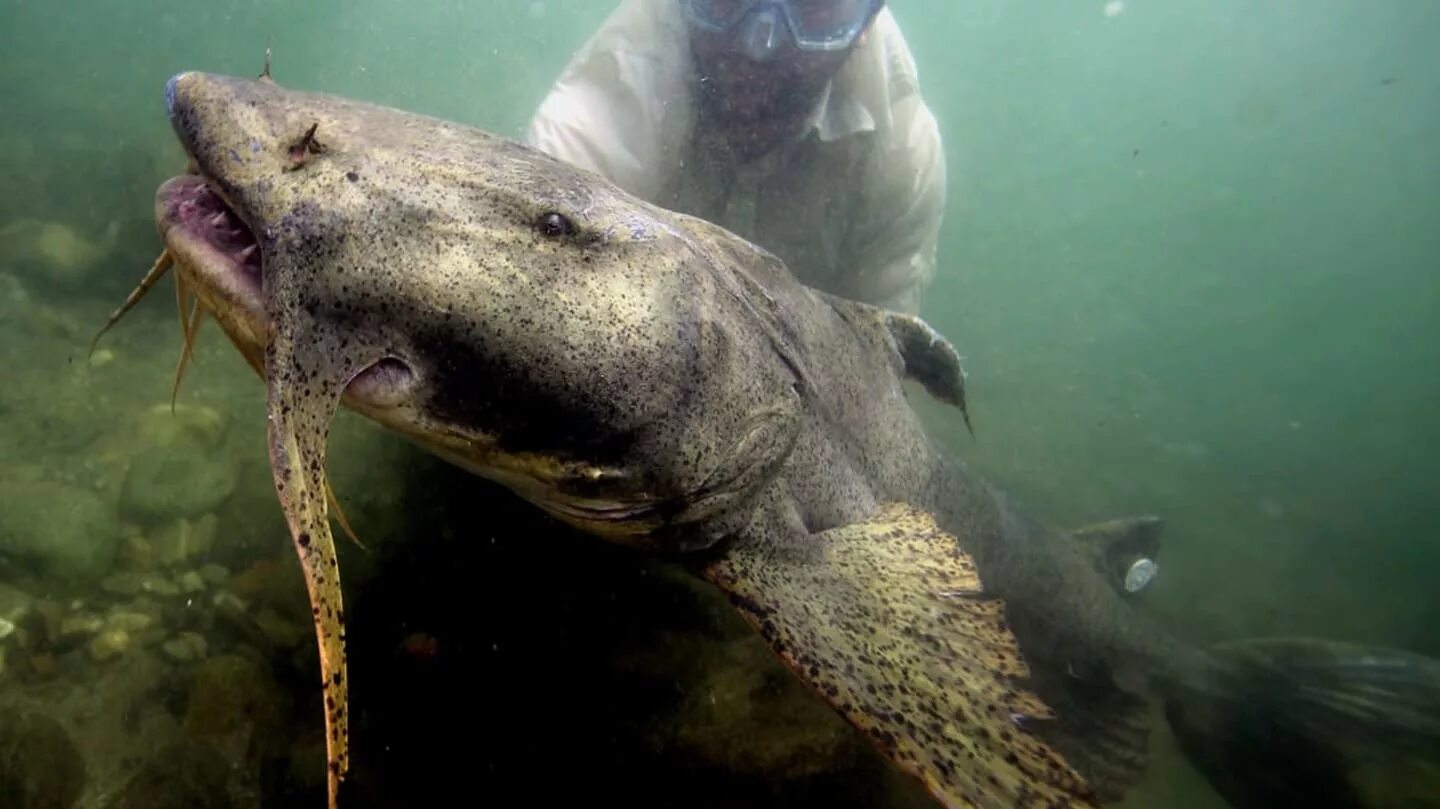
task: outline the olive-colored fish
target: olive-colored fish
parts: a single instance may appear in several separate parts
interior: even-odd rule
[[[268,386],[270,452],[276,489],[310,586],[326,692],[332,806],[347,767],[346,680],[339,575],[328,520],[324,458],[330,419],[344,405],[598,537],[636,547],[687,552],[796,673],[947,807],[1089,806],[1121,793],[1145,768],[1147,701],[1161,698],[1187,753],[1236,806],[1359,806],[1346,773],[1362,755],[1432,752],[1440,733],[1440,666],[1406,653],[1306,640],[1259,641],[1201,650],[1170,637],[1130,602],[1153,573],[1160,523],[1143,517],[1071,532],[1040,524],[931,442],[907,401],[907,378],[965,412],[964,375],[952,346],[919,319],[836,298],[799,284],[776,257],[713,225],[647,204],[600,178],[501,137],[455,123],[260,81],[185,72],[166,85],[167,108],[194,169],[163,184],[155,202],[160,231],[183,286],[220,325]]]

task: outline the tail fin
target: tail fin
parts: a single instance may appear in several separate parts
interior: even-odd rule
[[[1397,775],[1407,771],[1436,777],[1440,767],[1414,766],[1440,762],[1440,661],[1405,652],[1310,639],[1251,640],[1212,648],[1215,665],[1204,682],[1191,682],[1172,691],[1167,700],[1166,714],[1184,753],[1236,809],[1285,806],[1328,807],[1409,806],[1440,807],[1440,785],[1383,784],[1390,797],[1377,798],[1364,770],[1381,765]],[[1413,799],[1395,803],[1397,793],[1413,793]]]

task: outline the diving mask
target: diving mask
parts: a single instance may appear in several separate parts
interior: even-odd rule
[[[806,51],[831,51],[849,48],[883,4],[883,0],[680,0],[688,21],[698,29],[717,34],[737,32],[738,47],[756,61],[769,58],[783,46],[787,33],[796,48]]]

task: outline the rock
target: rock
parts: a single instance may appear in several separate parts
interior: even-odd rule
[[[865,756],[864,744],[848,725],[773,660],[767,647],[751,638],[732,640],[716,651],[703,681],[693,688],[681,712],[675,740],[679,748],[732,772],[785,780],[803,778],[853,765]]]
[[[212,549],[218,529],[218,520],[214,514],[208,513],[194,520],[182,518],[169,523],[156,534],[152,542],[153,558],[156,563],[163,565],[176,565],[207,553]]]
[[[162,645],[162,649],[167,656],[179,662],[189,662],[205,657],[208,645],[204,637],[194,632],[181,632],[175,638],[165,641]]]
[[[114,659],[129,649],[133,643],[130,633],[122,629],[106,629],[94,637],[88,645],[89,652],[96,661],[103,662]]]
[[[145,448],[180,446],[192,450],[214,450],[223,439],[226,427],[224,417],[213,408],[177,403],[172,411],[169,403],[154,405],[141,416],[137,425],[137,436]]]
[[[141,592],[145,579],[145,574],[134,572],[123,572],[106,577],[101,583],[102,589],[113,594],[125,596],[132,596]]]
[[[212,657],[197,666],[191,681],[183,726],[187,737],[193,740],[223,745],[237,738],[249,738],[253,750],[271,755],[282,755],[285,750],[284,730],[289,706],[288,697],[276,682],[268,665],[251,656],[228,653]]]
[[[160,524],[180,518],[192,518],[214,510],[224,502],[236,488],[237,476],[233,463],[225,455],[212,452],[197,444],[176,443],[147,449],[133,460],[122,487],[121,502],[123,514],[153,524]]]
[[[0,553],[25,558],[50,577],[75,583],[88,583],[104,575],[116,558],[120,542],[119,528],[113,508],[93,492],[73,486],[45,481],[0,480]]]
[[[182,573],[176,580],[176,585],[182,593],[195,593],[203,591],[206,587],[206,582],[199,572],[193,570]]]
[[[154,550],[152,545],[145,537],[138,535],[126,537],[122,545],[122,556],[129,565],[138,569],[145,569],[154,565]]]
[[[155,622],[155,618],[151,615],[142,612],[122,611],[114,611],[108,617],[106,623],[107,629],[118,630],[133,634],[138,634],[150,628]]]
[[[222,565],[213,563],[208,563],[200,568],[199,572],[202,578],[209,584],[213,586],[223,586],[230,579],[230,573],[228,569]]]
[[[31,668],[36,675],[43,679],[48,679],[55,676],[58,672],[58,663],[54,655],[47,653],[33,655],[30,659]]]
[[[255,622],[270,642],[280,649],[288,649],[300,644],[305,638],[307,634],[307,627],[298,624],[282,616],[273,609],[267,606],[260,609],[255,618]]]
[[[8,273],[0,273],[0,310],[21,309],[31,305],[31,297],[24,285],[17,277]]]
[[[218,614],[245,616],[248,607],[247,603],[234,593],[223,591],[216,594],[212,602]]]
[[[102,581],[101,586],[105,591],[122,596],[132,596],[140,594],[147,594],[165,596],[173,596],[181,593],[181,587],[160,574],[140,572],[125,572],[110,576]]]
[[[22,311],[21,323],[33,334],[67,340],[73,340],[83,335],[83,328],[77,319],[69,313],[45,304],[33,304]]]
[[[61,638],[61,627],[66,614],[63,606],[51,599],[41,599],[35,603],[35,613],[40,617],[38,622],[43,633],[43,639],[48,642],[53,643]]]
[[[322,733],[319,738],[303,738],[296,741],[290,748],[288,773],[290,782],[294,784],[297,790],[323,791],[326,787],[327,753]]]
[[[230,809],[232,802],[228,788],[230,764],[220,752],[209,744],[174,743],[156,752],[130,779],[119,793],[105,805],[106,809]]]
[[[58,638],[69,638],[92,635],[100,631],[104,626],[104,621],[100,617],[87,613],[77,612],[64,617],[60,622],[58,628]]]
[[[86,767],[80,752],[64,728],[55,720],[40,713],[12,708],[0,711],[0,794],[4,799],[6,809],[67,809],[75,805],[85,785]]]
[[[284,615],[297,620],[310,620],[310,608],[303,571],[293,555],[288,554],[278,558],[261,560],[232,577],[228,586],[239,596],[257,604],[273,606]]]
[[[50,282],[67,287],[81,283],[91,268],[98,264],[112,250],[119,235],[119,221],[112,222],[103,233],[94,234],[99,238],[93,240],[63,223],[26,218],[17,220],[0,228],[0,263],[21,267],[45,277]]]
[[[0,583],[0,619],[10,623],[18,625],[24,623],[31,613],[34,603],[34,599],[26,593],[14,587]]]
[[[173,582],[163,576],[155,575],[150,575],[143,578],[141,589],[144,593],[168,597],[178,595],[181,589]]]
[[[94,354],[90,356],[88,361],[91,369],[100,369],[112,363],[115,359],[115,353],[109,349],[97,349]]]

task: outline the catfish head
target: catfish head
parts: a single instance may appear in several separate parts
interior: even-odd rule
[[[804,373],[761,268],[775,263],[765,252],[704,223],[643,203],[601,178],[517,142],[456,123],[334,96],[283,88],[273,82],[185,72],[169,80],[166,99],[174,129],[191,159],[191,172],[165,182],[156,196],[158,226],[187,284],[267,384],[271,458],[278,492],[297,536],[321,530],[323,521],[297,514],[297,500],[319,503],[327,426],[341,403],[446,459],[501,484],[572,525],[625,544],[673,551],[709,545],[745,521],[745,507],[783,463],[798,434]]]

